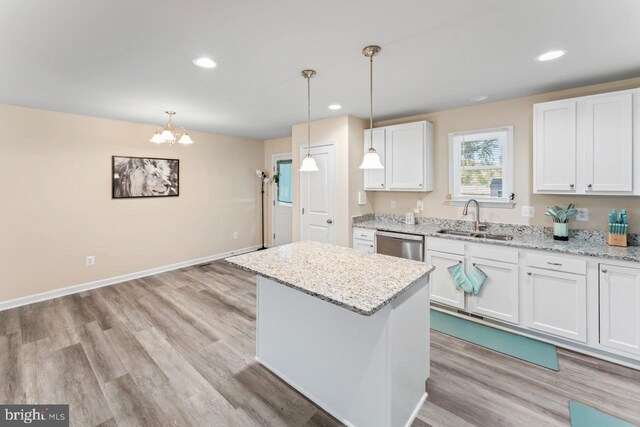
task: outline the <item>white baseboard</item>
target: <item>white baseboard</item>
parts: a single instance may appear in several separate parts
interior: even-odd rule
[[[136,272],[95,281],[71,286],[5,301],[0,301],[0,311],[18,307],[85,291],[119,283],[139,278],[153,275],[169,271],[209,262],[240,254],[254,251],[261,247],[261,244],[250,247],[190,260],[146,270]]]

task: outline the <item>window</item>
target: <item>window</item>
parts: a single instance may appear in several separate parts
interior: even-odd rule
[[[292,160],[278,160],[277,163],[278,183],[277,188],[277,197],[279,202],[286,203],[292,203]]]
[[[466,132],[452,133],[449,136],[450,170],[450,193],[453,202],[474,199],[479,201],[512,204],[513,178],[512,162],[513,142],[513,128],[509,127]]]

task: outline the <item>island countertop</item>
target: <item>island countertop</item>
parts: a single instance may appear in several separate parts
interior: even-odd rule
[[[367,254],[349,248],[315,242],[299,242],[237,256],[226,259],[229,264],[270,279],[305,293],[366,316],[370,316],[392,301],[433,270],[432,266],[428,264],[380,254]]]

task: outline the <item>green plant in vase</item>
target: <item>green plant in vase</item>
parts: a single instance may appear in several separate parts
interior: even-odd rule
[[[544,215],[551,216],[553,219],[554,224],[553,231],[553,237],[555,240],[568,241],[569,235],[568,223],[569,219],[575,217],[578,212],[575,208],[575,204],[571,203],[566,209],[563,209],[558,206],[548,207]]]

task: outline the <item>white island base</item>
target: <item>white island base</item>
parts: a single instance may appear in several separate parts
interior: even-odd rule
[[[429,376],[429,311],[428,276],[424,277],[395,299],[370,316],[362,315],[258,275],[257,282],[257,360],[290,385],[347,426],[360,427],[402,427],[411,425],[426,398],[426,381]]]

